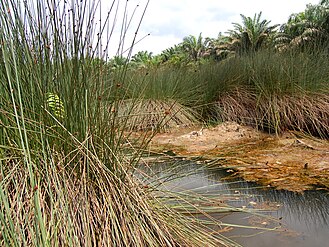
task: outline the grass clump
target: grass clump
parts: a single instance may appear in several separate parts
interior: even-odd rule
[[[220,236],[210,234],[193,219],[187,218],[158,199],[155,194],[145,188],[134,179],[133,173],[138,163],[143,149],[150,139],[146,134],[138,141],[139,147],[135,147],[127,141],[129,118],[123,118],[117,110],[128,94],[124,89],[129,87],[124,85],[126,70],[117,72],[122,87],[114,80],[99,59],[106,56],[101,48],[102,36],[112,17],[116,17],[121,6],[121,1],[114,1],[106,19],[99,19],[99,34],[95,36],[96,17],[101,8],[100,2],[86,1],[57,2],[51,1],[19,2],[4,0],[0,5],[0,106],[0,230],[0,246],[192,246],[220,246],[234,246],[233,243]],[[127,13],[124,11],[122,34],[128,31]],[[132,112],[136,104],[128,106],[128,112]]]
[[[128,99],[120,102],[118,110],[118,115],[126,124],[127,129],[135,131],[150,130],[157,132],[162,131],[169,131],[174,128],[182,126],[186,127],[195,125],[199,121],[197,113],[190,108],[180,104],[171,99],[164,100],[154,99]]]
[[[328,64],[325,62],[326,56],[324,52],[315,54],[299,53],[275,53],[271,51],[261,51],[257,53],[243,57],[236,57],[217,65],[217,73],[226,75],[229,74],[229,77],[224,76],[222,80],[214,81],[211,90],[217,92],[217,118],[223,120],[233,120],[260,128],[271,132],[280,133],[285,130],[292,130],[305,131],[312,134],[324,137],[328,137],[328,89],[329,74],[328,73]],[[224,64],[230,64],[229,68]],[[226,72],[228,68],[231,72]]]
[[[166,64],[154,67],[147,71],[143,68],[130,70],[127,74],[128,85],[127,83],[128,98],[135,98],[134,93],[138,92],[145,101],[145,109],[151,103],[166,101],[170,99],[180,104],[181,108],[204,121],[234,121],[256,127],[263,130],[278,134],[286,130],[293,130],[304,131],[310,134],[327,138],[329,126],[328,117],[328,83],[329,79],[327,57],[326,51],[321,49],[303,52],[291,51],[279,53],[275,51],[263,49],[257,52],[229,58],[218,62],[210,61],[198,64],[177,66]],[[159,111],[149,115],[149,119],[145,118],[143,126],[147,126],[146,123],[157,122],[151,117],[163,113],[162,107],[158,106]],[[189,121],[182,119],[178,121],[190,125]],[[175,116],[183,116],[183,112]],[[141,110],[145,112],[150,112],[150,110]],[[142,129],[140,123],[138,129]],[[137,86],[138,90],[134,91]]]
[[[123,121],[128,120],[126,128],[130,130],[148,130],[167,131],[174,127],[181,126],[191,126],[199,123],[201,117],[196,106],[200,105],[203,99],[199,96],[203,94],[201,87],[198,83],[199,79],[199,74],[196,68],[192,68],[169,66],[161,66],[163,67],[137,68],[129,68],[126,72],[126,82],[124,86],[123,85],[125,94],[118,104],[118,115]],[[118,81],[118,74],[113,74],[114,81]]]

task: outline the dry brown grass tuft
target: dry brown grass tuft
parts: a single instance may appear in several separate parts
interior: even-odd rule
[[[39,170],[37,184],[34,188],[30,187],[28,172],[23,162],[13,159],[0,163],[2,183],[0,185],[1,198],[7,200],[0,205],[1,215],[6,214],[6,223],[2,217],[0,221],[0,246],[13,246],[17,243],[26,246],[137,246],[204,246],[205,242],[209,246],[236,246],[213,236],[193,220],[174,210],[158,199],[151,189],[143,186],[129,173],[119,175],[110,171],[92,154],[87,155],[81,150],[77,150],[73,155],[81,158],[71,170],[67,164],[67,158],[57,155],[43,164],[44,171]],[[42,230],[46,230],[46,234],[40,237]],[[129,170],[128,166],[120,169]],[[41,209],[39,216],[37,208]],[[37,206],[35,197],[39,202]]]
[[[226,94],[221,97],[218,102],[218,111],[221,119],[225,121],[235,121],[243,124],[255,126],[261,129],[277,133],[287,130],[296,130],[319,136],[325,138],[329,138],[329,95],[326,93],[307,93],[303,92],[294,94],[274,95],[270,97],[259,97],[247,90],[243,89],[237,89],[232,92]]]
[[[175,101],[170,99],[166,100],[144,99],[135,100],[131,99],[129,100],[124,100],[119,103],[118,110],[118,115],[120,119],[126,123],[127,129],[136,131],[145,130],[154,130],[161,131],[166,130],[180,126],[190,126],[195,125],[198,121],[199,117],[197,113],[190,108],[182,105]]]

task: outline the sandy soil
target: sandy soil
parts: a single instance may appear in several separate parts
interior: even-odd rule
[[[214,160],[218,160],[217,164],[231,168],[235,175],[241,176],[248,181],[253,181],[268,186],[272,186],[277,188],[300,192],[308,189],[321,188],[325,188],[329,189],[329,142],[314,138],[310,138],[295,132],[285,133],[281,136],[275,136],[258,131],[250,127],[240,125],[233,122],[226,122],[215,127],[207,128],[196,127],[194,128],[178,128],[173,130],[169,133],[161,133],[155,136],[149,149],[163,152],[168,151],[175,153],[177,155],[190,157],[201,156],[206,159]]]

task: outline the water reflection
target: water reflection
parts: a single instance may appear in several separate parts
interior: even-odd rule
[[[195,162],[178,161],[173,163],[156,163],[149,167],[143,167],[142,169],[145,173],[141,178],[145,183],[158,184],[159,188],[174,191],[182,191],[207,195],[225,196],[230,195],[232,199],[228,200],[228,204],[235,207],[252,208],[262,205],[280,206],[278,210],[269,211],[268,215],[281,219],[282,223],[285,227],[281,232],[267,232],[263,234],[256,234],[255,230],[241,229],[235,229],[227,234],[243,245],[253,247],[257,246],[268,247],[280,246],[281,245],[290,247],[299,246],[305,247],[314,246],[329,246],[328,238],[329,228],[329,197],[328,193],[320,191],[309,191],[302,194],[286,191],[279,191],[268,188],[260,187],[256,184],[238,180],[227,180],[228,174],[226,170],[209,168],[203,165],[200,165]],[[251,220],[249,216],[243,213],[235,213],[227,215],[217,215],[225,222],[239,224],[250,224]],[[240,197],[234,197],[237,193]]]

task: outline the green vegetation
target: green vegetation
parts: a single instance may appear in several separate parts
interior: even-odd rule
[[[217,100],[219,113],[218,117],[222,120],[233,120],[242,123],[258,127],[261,129],[276,132],[277,134],[285,130],[297,130],[306,132],[324,137],[328,137],[328,81],[329,81],[327,57],[322,54],[313,54],[312,56],[307,54],[285,53],[276,53],[269,51],[263,51],[250,56],[230,59],[225,66],[217,65],[217,72],[226,75],[217,84],[220,88],[216,91],[219,92]],[[215,90],[213,83],[210,84],[211,90]]]
[[[159,55],[153,56],[149,52],[146,64],[136,69],[135,62],[128,63],[128,70],[127,77],[132,79],[131,87],[142,84],[146,87],[138,87],[142,95],[147,99],[160,100],[171,99],[178,102],[194,111],[198,119],[205,121],[212,120],[219,121],[232,120],[278,134],[286,130],[298,130],[325,138],[329,137],[328,96],[328,89],[329,77],[328,73],[329,23],[329,10],[327,1],[323,1],[318,5],[308,5],[303,13],[292,14],[288,21],[280,27],[263,18],[261,13],[255,14],[253,18],[241,15],[242,23],[233,23],[233,29],[228,31],[227,35],[219,34],[217,38],[203,38],[201,34],[197,37],[191,36],[185,37],[181,43],[165,50]]]
[[[5,0],[0,3],[0,210],[0,246],[205,246],[239,246],[211,229],[210,224],[221,225],[195,205],[218,205],[218,199],[168,194],[173,201],[183,201],[186,208],[165,202],[166,194],[159,196],[155,188],[138,183],[134,173],[152,136],[158,131],[178,125],[188,125],[211,119],[218,121],[233,120],[278,133],[286,129],[297,129],[325,137],[329,137],[328,54],[328,5],[326,1],[316,6],[309,5],[304,12],[293,16],[279,31],[259,14],[251,18],[242,15],[243,24],[234,24],[234,29],[225,36],[221,34],[215,39],[189,36],[182,43],[168,49],[156,56],[146,51],[125,58],[120,54],[109,61],[101,46],[104,29],[111,28],[110,18],[100,19],[98,34],[94,31],[100,6],[91,1],[74,1],[57,6],[55,1],[37,1],[33,3]],[[204,215],[208,220],[202,221],[189,216],[189,208]],[[131,19],[124,14],[122,36],[128,31]],[[120,6],[118,2],[113,1],[113,7],[107,16],[116,16]],[[231,207],[214,207],[210,210],[231,211]],[[295,49],[296,40],[303,40],[301,49]],[[135,130],[150,130],[137,135],[132,135]],[[300,29],[300,22],[311,24]],[[118,51],[123,50],[120,43]]]
[[[328,4],[322,1],[322,4],[314,5],[307,5],[306,11],[299,13],[291,15],[287,23],[281,27],[282,31],[277,35],[276,40],[276,47],[279,51],[293,49],[302,51],[306,49],[319,50],[328,48],[329,31],[328,8]]]
[[[17,2],[5,0],[0,3],[0,158],[0,246],[204,246],[205,242],[209,246],[239,246],[219,234],[213,235],[207,224],[220,226],[220,222],[201,221],[182,214],[165,200],[166,194],[157,192],[156,188],[144,186],[135,177],[135,172],[146,146],[153,134],[145,133],[130,139],[131,118],[130,114],[145,97],[130,84],[132,79],[127,74],[127,60],[118,55],[114,63],[103,61],[106,56],[101,49],[102,33],[108,27],[110,18],[100,21],[101,25],[97,37],[93,35],[96,17],[100,7],[92,1],[79,1],[65,2],[58,6],[56,1]],[[178,201],[184,201],[188,206],[208,201],[210,205],[218,205],[209,198],[202,197],[194,198],[176,196]],[[161,105],[164,111],[177,111],[173,102],[167,100],[165,105]],[[119,2],[113,1],[114,9],[120,9]],[[122,26],[130,26],[125,15]],[[143,60],[135,56],[135,63]],[[168,89],[168,96],[176,90]],[[161,127],[161,123],[156,123],[156,130]],[[119,13],[108,12],[109,17]]]
[[[238,23],[233,23],[234,29],[228,31],[230,42],[231,49],[235,50],[238,54],[248,54],[256,52],[265,46],[269,39],[275,34],[275,29],[280,25],[269,26],[270,21],[265,20],[261,20],[261,12],[252,18],[241,15],[242,21],[242,25]]]

